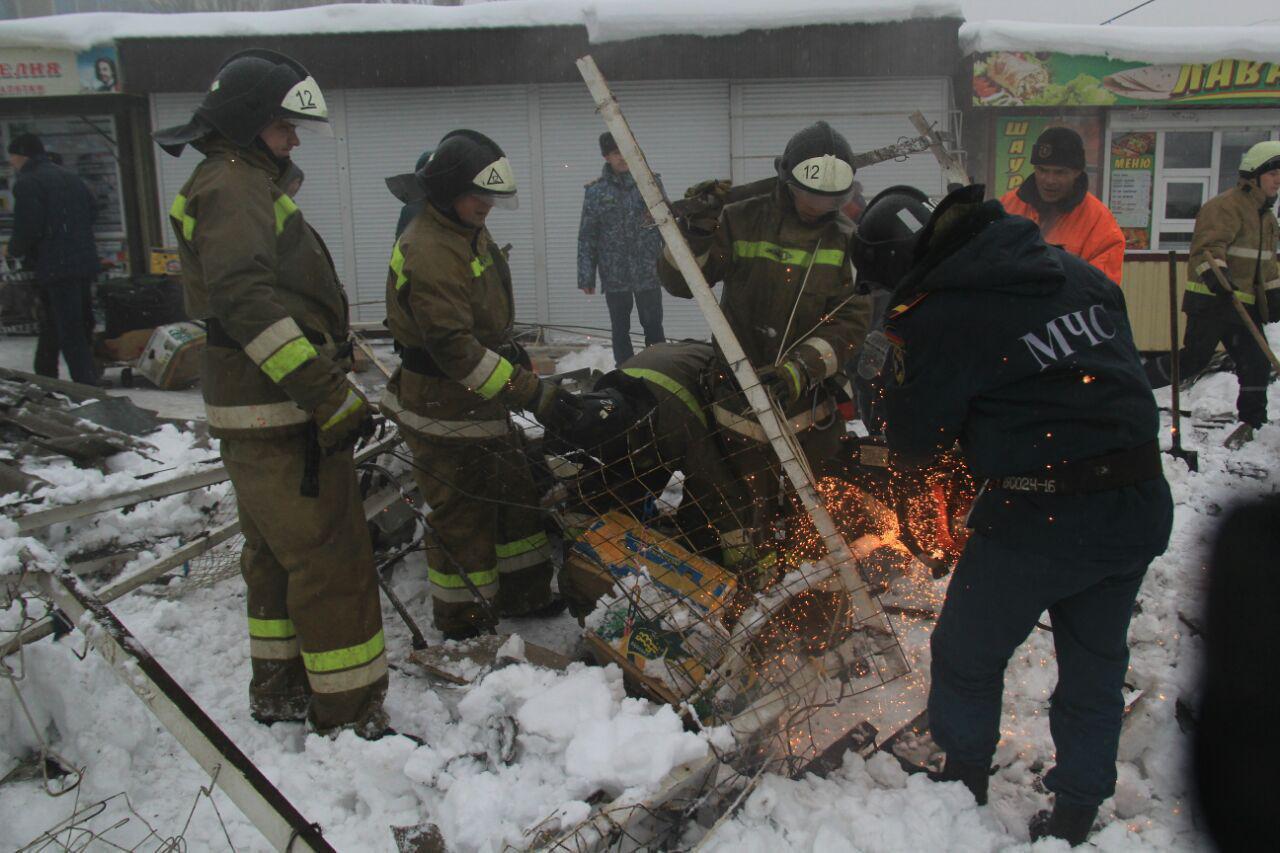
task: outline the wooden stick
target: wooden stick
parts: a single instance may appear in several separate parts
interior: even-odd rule
[[[1257,325],[1250,316],[1240,298],[1239,291],[1230,283],[1217,265],[1210,263],[1210,268],[1224,290],[1231,295],[1231,301],[1238,315],[1272,365],[1272,369],[1280,375],[1280,362],[1270,347]],[[1260,297],[1266,299],[1265,291]]]
[[[603,118],[626,161],[673,260],[688,284],[693,296],[710,327],[715,340],[733,372],[783,469],[825,544],[836,576],[849,594],[854,618],[858,622],[882,612],[857,574],[855,558],[818,495],[815,483],[794,433],[769,396],[722,311],[674,218],[667,202],[617,102],[592,57],[588,55],[577,60],[577,66]]]

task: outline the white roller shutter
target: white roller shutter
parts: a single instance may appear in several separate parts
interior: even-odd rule
[[[356,292],[346,275],[347,248],[343,230],[344,212],[341,200],[341,180],[346,168],[340,170],[343,92],[326,93],[326,100],[335,128],[335,136],[331,138],[303,131],[299,132],[300,145],[293,153],[293,159],[306,175],[296,201],[308,221],[326,243],[340,276],[344,278],[351,300],[356,302]],[[165,221],[164,235],[167,242],[172,246],[173,236],[168,223],[167,212],[174,198],[202,158],[199,152],[188,146],[179,158],[171,157],[157,146],[156,153],[160,211]],[[185,123],[203,98],[203,93],[169,93],[152,95],[153,129]]]
[[[577,290],[577,237],[585,184],[600,176],[604,163],[598,147],[598,136],[606,130],[584,85],[568,84],[540,87],[539,101],[542,157],[543,209],[546,237],[549,325],[597,328],[607,344],[609,320],[602,294],[587,297]],[[654,172],[659,172],[669,197],[680,198],[687,186],[703,179],[728,176],[730,151],[728,83],[722,81],[649,81],[617,83],[612,88]],[[694,302],[664,295],[664,328],[668,338],[707,337],[707,328]],[[632,315],[632,332],[641,332],[637,317]]]
[[[524,86],[433,89],[346,90],[347,125],[358,300],[357,320],[378,321],[385,317],[385,287],[396,222],[402,204],[385,188],[385,177],[411,171],[424,149],[433,148],[448,131],[464,127],[486,134],[501,146],[513,165],[520,204],[517,210],[494,209],[487,224],[498,245],[513,244],[510,259],[518,320],[537,318],[535,274],[534,218],[538,203],[531,189],[530,88]]]
[[[890,78],[838,80],[784,80],[734,84],[734,141],[733,172],[735,183],[754,180],[774,174],[774,158],[781,154],[790,136],[803,127],[822,118],[847,137],[855,152],[868,150],[918,135],[906,116],[917,109],[944,129],[950,129],[952,112],[951,85],[947,78]],[[923,152],[902,162],[891,161],[860,170],[857,176],[868,199],[886,187],[897,184],[909,184],[935,196],[945,190],[940,170],[932,155]]]

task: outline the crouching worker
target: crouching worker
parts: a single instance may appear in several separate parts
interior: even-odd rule
[[[968,520],[972,533],[958,562],[932,641],[931,688],[928,707],[934,740],[947,752],[941,779],[962,781],[983,804],[999,735],[1004,667],[1046,609],[1051,617],[1059,677],[1051,702],[1050,723],[1058,760],[1044,781],[1055,796],[1052,810],[1033,819],[1031,837],[1057,836],[1077,845],[1088,835],[1101,801],[1113,794],[1128,656],[1127,631],[1137,593],[1150,561],[1167,547],[1173,509],[1157,446],[1158,414],[1129,327],[1122,293],[1103,273],[1061,249],[1046,245],[1033,222],[1007,215],[996,201],[983,201],[981,186],[959,189],[943,201],[916,237],[912,266],[896,287],[886,329],[896,344],[894,382],[886,393],[887,441],[893,451],[923,456],[947,450],[957,438],[982,489]]]
[[[693,551],[711,558],[737,576],[742,589],[763,590],[779,578],[789,559],[818,556],[779,551],[779,543],[769,535],[771,517],[763,519],[753,495],[748,471],[739,468],[740,457],[755,465],[756,452],[735,452],[715,421],[709,377],[721,365],[711,344],[691,340],[650,346],[598,381],[594,393],[584,396],[584,412],[575,429],[563,434],[568,442],[591,453],[601,463],[578,481],[578,495],[586,510],[597,515],[619,507],[646,523],[656,515],[656,503],[675,473],[683,472],[682,496],[674,517],[678,528]],[[841,493],[847,511],[841,514],[851,546],[868,572],[874,572],[881,590],[892,565],[900,568],[909,558],[885,544],[883,515],[892,515],[873,498],[850,486]],[[796,525],[808,519],[794,518]]]
[[[496,143],[473,130],[456,130],[446,135],[421,170],[395,181],[402,202],[427,201],[398,239],[391,257],[387,288],[388,325],[401,351],[402,364],[390,380],[381,408],[402,427],[415,460],[414,475],[429,510],[428,570],[435,624],[447,639],[467,639],[493,627],[498,616],[554,615],[564,608],[551,592],[553,570],[538,497],[511,410],[528,410],[549,430],[565,429],[576,417],[577,399],[536,375],[513,338],[514,308],[511,277],[505,257],[486,228],[487,216],[495,206],[515,207],[516,187],[510,163]]]
[[[189,123],[155,133],[156,142],[175,157],[189,144],[205,155],[169,209],[181,256],[186,311],[208,325],[202,388],[211,435],[221,439],[221,455],[234,487],[245,544],[241,565],[246,584],[252,672],[250,703],[254,718],[265,723],[308,718],[320,732],[350,726],[362,737],[380,737],[388,726],[381,704],[387,687],[387,667],[373,554],[353,468],[352,446],[373,427],[368,403],[346,376],[351,367],[347,300],[325,246],[279,183],[299,142],[295,129],[329,125],[321,88],[300,64],[271,50],[249,50],[225,62]]]
[[[575,485],[585,509],[597,515],[620,507],[642,522],[656,515],[656,502],[677,471],[684,473],[682,498],[676,514],[677,524],[692,548],[738,574],[746,586],[757,589],[774,578],[777,558],[753,537],[751,525],[751,496],[716,434],[704,388],[704,379],[717,360],[713,345],[695,341],[653,344],[602,378],[584,401],[585,411],[576,428],[563,435],[569,445],[589,451],[601,464],[585,473]]]

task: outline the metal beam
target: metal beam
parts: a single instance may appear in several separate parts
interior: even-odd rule
[[[277,851],[307,850],[323,853],[335,850],[323,837],[319,825],[308,821],[182,688],[103,602],[91,593],[69,573],[38,572],[28,576],[86,636],[90,643],[120,678],[222,790]]]

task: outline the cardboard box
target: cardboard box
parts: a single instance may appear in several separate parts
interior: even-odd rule
[[[153,275],[180,275],[181,271],[179,256],[177,248],[151,248],[149,259],[149,272]]]

